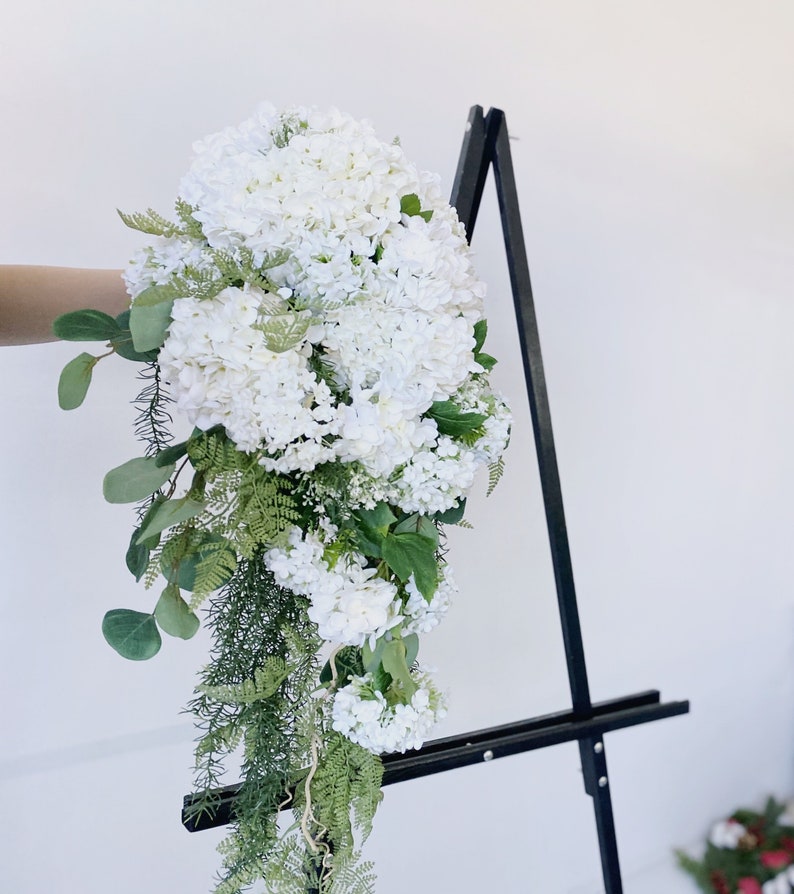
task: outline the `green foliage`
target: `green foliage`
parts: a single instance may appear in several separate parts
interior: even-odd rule
[[[130,329],[134,350],[139,353],[155,350],[160,348],[164,342],[171,320],[171,314],[174,298],[170,294],[170,290],[164,286],[151,286],[136,298],[130,310]]]
[[[106,500],[111,503],[123,503],[136,502],[144,499],[156,491],[166,483],[175,470],[173,465],[158,467],[152,457],[135,458],[108,472],[103,480],[103,493]]]
[[[258,547],[281,542],[290,528],[300,520],[301,516],[296,500],[292,493],[289,480],[268,471],[258,464],[251,464],[242,474],[239,484],[237,504],[230,521],[238,551],[242,554],[250,556]]]
[[[389,533],[384,540],[382,546],[382,554],[384,559],[402,582],[406,582],[413,573],[417,589],[430,601],[436,589],[438,580],[438,569],[435,555],[438,542],[419,533],[406,532],[397,534]]]
[[[489,474],[489,482],[487,492],[487,496],[491,495],[501,479],[505,470],[505,465],[503,457],[500,456],[494,463],[490,464],[488,468]]]
[[[207,685],[199,685],[196,689],[215,701],[230,704],[243,705],[272,697],[287,677],[291,669],[283,658],[276,656],[268,656],[264,661],[263,666],[255,669],[253,677],[245,680],[238,684],[213,686]]]
[[[151,362],[139,369],[137,377],[143,384],[141,390],[133,402],[138,412],[135,422],[135,434],[146,446],[145,452],[147,456],[160,454],[174,440],[170,430],[172,419],[168,409],[172,401],[162,383],[159,367],[156,362]],[[156,465],[163,465],[158,459]]]
[[[199,619],[191,610],[180,594],[179,587],[174,584],[168,584],[162,593],[157,603],[154,614],[156,620],[162,630],[172,636],[184,639],[191,639],[198,630],[200,625]]]
[[[107,612],[102,622],[102,632],[109,645],[123,657],[132,660],[146,660],[152,657],[160,650],[161,638],[153,615],[126,609],[115,609]]]
[[[205,509],[205,503],[191,499],[189,495],[182,498],[162,501],[155,506],[152,513],[148,515],[146,522],[142,527],[138,539],[140,544],[168,528],[197,516]],[[155,467],[160,468],[159,455],[153,458]],[[174,469],[173,465],[169,464],[161,467]]]
[[[426,415],[435,420],[440,434],[452,437],[459,437],[477,429],[487,420],[485,415],[473,412],[464,412],[451,400],[433,402]]]
[[[191,437],[187,443],[187,453],[194,468],[198,471],[217,474],[241,470],[250,462],[250,458],[237,449],[221,428],[217,427],[197,434]]]
[[[415,194],[411,193],[406,195],[401,198],[400,207],[401,213],[411,216],[420,216],[428,223],[431,219],[433,215],[433,210],[421,210],[420,198]]]
[[[311,784],[313,810],[319,824],[327,829],[327,838],[332,841],[336,851],[352,851],[354,842],[353,831],[356,827],[365,839],[369,835],[376,810],[382,799],[381,791],[383,768],[379,758],[339,733],[331,732],[326,735],[318,767]]]
[[[197,241],[204,241],[204,236],[203,231],[200,223],[194,218],[193,214],[196,208],[183,200],[182,198],[177,198],[175,205],[176,212],[182,226],[182,231],[187,238]]]
[[[144,212],[135,212],[131,214],[124,213],[117,208],[117,212],[126,226],[149,235],[171,237],[185,235],[184,229],[178,225],[167,219],[151,208]]]
[[[60,376],[58,387],[58,399],[60,408],[66,410],[74,409],[81,405],[84,400],[91,382],[93,369],[99,358],[95,357],[90,354],[83,352],[65,366]]]
[[[70,341],[102,341],[106,342],[119,335],[119,326],[115,319],[102,311],[91,309],[83,309],[63,314],[56,318],[53,324],[53,334],[60,339]]]
[[[282,353],[295,347],[303,340],[312,321],[311,311],[286,311],[268,317],[258,327],[264,335],[266,347],[275,353]]]

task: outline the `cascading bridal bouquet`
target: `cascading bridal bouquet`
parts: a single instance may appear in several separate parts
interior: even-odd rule
[[[483,283],[475,276],[462,224],[440,194],[438,179],[410,165],[399,145],[380,142],[369,125],[332,110],[262,108],[248,121],[203,140],[180,187],[173,222],[154,212],[121,216],[126,224],[153,237],[124,272],[132,307],[117,318],[88,309],[59,317],[54,332],[66,340],[108,342],[108,352],[144,364],[136,432],[146,443],[145,455],[110,471],[103,481],[109,502],[138,502],[138,520],[125,557],[128,569],[148,587],[164,579],[153,613],[112,609],[102,622],[105,638],[124,658],[149,659],[161,648],[161,632],[188,639],[200,626],[196,612],[203,603],[214,646],[191,703],[201,734],[196,748],[197,812],[213,811],[226,761],[241,753],[242,779],[231,836],[220,846],[225,864],[217,892],[237,892],[262,877],[273,892],[371,892],[371,866],[361,863],[356,849],[368,832],[381,795],[381,753],[419,748],[445,710],[445,699],[418,660],[419,635],[435,628],[457,590],[443,551],[443,524],[462,523],[467,495],[479,466],[490,467],[490,489],[499,478],[512,420],[506,405],[487,380],[495,360],[484,352]],[[98,357],[83,353],[64,368],[59,385],[60,405],[67,410],[82,404]],[[184,442],[174,443],[169,414],[175,407],[195,429]],[[277,824],[280,809],[292,809],[294,825]]]

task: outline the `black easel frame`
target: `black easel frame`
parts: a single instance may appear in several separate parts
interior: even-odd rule
[[[591,700],[545,378],[505,116],[501,110],[492,108],[485,117],[481,106],[471,107],[451,198],[471,240],[489,168],[493,167],[531,414],[559,608],[573,709],[429,742],[418,753],[384,755],[384,786],[565,742],[578,741],[586,793],[593,799],[603,877],[606,894],[622,894],[623,890],[603,737],[608,732],[689,712],[689,701],[661,703],[659,691],[653,690],[594,704]],[[182,820],[190,832],[228,824],[232,818],[234,802],[239,786],[222,788],[219,805],[213,817],[190,818],[188,809],[196,796],[185,796]]]

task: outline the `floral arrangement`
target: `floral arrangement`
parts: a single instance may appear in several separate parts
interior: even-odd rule
[[[693,876],[701,889],[708,894],[790,894],[794,888],[794,804],[783,805],[770,798],[761,813],[745,809],[736,810],[730,817],[715,824],[710,832],[703,858],[699,861],[682,852],[678,852],[679,865]]]
[[[439,624],[457,590],[444,555],[444,524],[463,524],[466,497],[481,466],[489,467],[489,490],[500,478],[512,420],[506,403],[488,384],[495,359],[485,353],[484,286],[473,270],[463,226],[440,192],[437,177],[416,170],[397,143],[383,144],[368,125],[333,110],[263,108],[244,123],[197,142],[192,165],[181,183],[173,221],[153,211],[121,216],[126,224],[152,237],[124,271],[132,306],[116,319],[91,309],[58,318],[55,334],[67,340],[107,342],[106,354],[82,354],[65,367],[59,383],[60,406],[69,410],[83,403],[96,362],[111,353],[143,365],[136,431],[146,446],[141,455],[106,474],[103,495],[112,503],[139,503],[125,563],[138,581],[163,587],[152,612],[112,609],[102,622],[106,641],[124,657],[147,660],[161,648],[161,633],[189,639],[199,627],[198,609],[203,605],[214,645],[190,706],[201,732],[196,749],[197,814],[216,809],[220,782],[230,761],[239,760],[242,779],[231,836],[224,842],[219,894],[238,892],[262,877],[273,892],[371,892],[372,868],[357,855],[381,796],[381,753],[419,748],[445,710],[445,699],[427,668],[418,664],[419,637]],[[178,443],[171,424],[176,410],[194,430]],[[278,824],[279,810],[292,809],[293,825]]]

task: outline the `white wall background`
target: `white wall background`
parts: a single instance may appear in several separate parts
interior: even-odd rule
[[[136,243],[113,209],[169,208],[193,140],[248,115],[259,101],[335,105],[373,121],[385,139],[399,134],[410,156],[451,183],[469,105],[499,106],[507,112],[535,290],[594,699],[659,687],[666,698],[692,698],[692,715],[606,737],[626,889],[631,894],[695,890],[672,866],[671,848],[697,842],[720,813],[794,790],[794,595],[792,589],[794,401],[794,115],[794,7],[784,0],[600,0],[332,2],[26,0],[0,10],[0,262],[122,267]],[[55,383],[74,346],[48,345],[2,350],[2,550],[0,891],[134,894],[209,891],[219,833],[186,834],[179,824],[180,797],[189,790],[192,728],[181,714],[207,642],[167,642],[157,660],[141,665],[122,662],[103,643],[98,626],[106,608],[150,604],[122,565],[132,517],[100,498],[103,472],[137,452],[123,400],[136,392],[127,363],[103,364],[84,408],[66,415],[56,408]],[[566,707],[564,664],[495,204],[489,192],[474,241],[481,272],[490,284],[491,349],[502,358],[498,379],[515,404],[517,421],[507,476],[493,498],[472,500],[473,532],[455,532],[453,557],[463,592],[445,626],[429,639],[426,651],[453,695],[447,734]],[[389,788],[367,854],[378,863],[380,894],[489,891],[594,894],[602,889],[590,803],[581,786],[576,748],[570,745]]]

